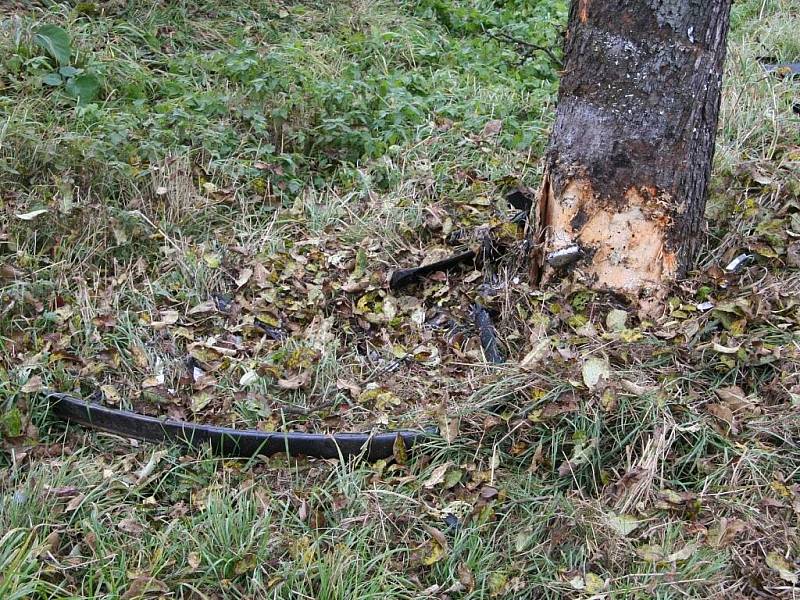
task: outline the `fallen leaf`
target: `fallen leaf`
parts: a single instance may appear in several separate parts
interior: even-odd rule
[[[498,119],[487,121],[480,135],[481,138],[486,139],[497,135],[502,131],[503,121]]]
[[[138,576],[132,580],[130,586],[124,595],[121,596],[121,600],[131,600],[138,599],[150,594],[165,594],[169,592],[169,589],[165,583],[153,577],[147,576]]]
[[[167,450],[158,450],[153,452],[149,460],[148,461],[137,474],[136,484],[140,485],[150,477],[158,464],[167,454]]]
[[[258,381],[261,378],[255,370],[247,370],[241,377],[239,381],[240,387],[247,387]]]
[[[351,398],[355,400],[360,396],[362,392],[362,388],[355,383],[344,379],[338,379],[336,385],[338,390],[346,390],[349,394]]]
[[[178,312],[174,310],[163,311],[160,315],[161,319],[157,321],[151,321],[150,326],[157,330],[166,328],[166,327],[174,324],[178,321],[180,316]]]
[[[191,407],[192,412],[198,412],[202,410],[208,406],[213,399],[213,397],[210,393],[201,391],[193,395],[191,399]]]
[[[136,366],[142,369],[146,369],[149,368],[149,360],[145,350],[140,346],[134,345],[129,348],[129,350]]]
[[[640,521],[634,516],[625,514],[619,515],[613,512],[606,515],[606,521],[609,526],[622,536],[627,536],[640,526]]]
[[[730,347],[724,346],[715,342],[711,345],[716,352],[724,354],[736,354],[742,346],[740,345]]]
[[[188,310],[186,314],[190,315],[203,314],[217,312],[217,308],[215,303],[213,299],[212,299],[195,306]]]
[[[538,414],[538,418],[542,420],[548,419],[563,414],[565,414],[577,411],[579,407],[577,399],[574,393],[566,392],[559,397],[557,401],[545,405]]]
[[[58,552],[61,541],[61,536],[59,531],[52,531],[47,537],[45,541],[43,550],[40,555],[40,558],[45,558],[49,555],[54,557]]]
[[[591,357],[584,362],[582,369],[582,375],[584,384],[591,390],[596,388],[602,380],[608,380],[611,376],[610,366],[608,360],[604,357]]]
[[[665,558],[664,550],[659,545],[648,544],[638,547],[636,550],[636,555],[643,560],[647,562],[654,563],[662,562]]]
[[[459,582],[462,584],[467,591],[473,591],[475,584],[475,579],[473,574],[469,567],[465,563],[461,562],[457,568]]]
[[[606,318],[606,326],[610,331],[619,332],[625,330],[628,317],[628,313],[626,311],[618,309],[613,309],[608,314]]]
[[[444,533],[437,529],[424,524],[422,526],[431,537],[430,552],[422,561],[424,565],[429,566],[441,560],[446,556],[448,549],[448,544]]]
[[[290,390],[297,390],[306,387],[310,381],[311,373],[309,370],[305,370],[293,377],[278,380],[278,385],[281,389]]]
[[[124,531],[133,535],[137,535],[141,534],[144,530],[144,528],[138,521],[135,517],[131,516],[124,519],[119,522],[117,526],[120,530]]]
[[[738,386],[731,386],[724,388],[720,388],[714,391],[721,401],[725,402],[729,402],[733,401],[737,402],[741,402],[746,399],[746,395],[742,389]]]
[[[689,543],[683,548],[670,554],[665,557],[667,562],[673,563],[687,560],[695,553],[697,549],[697,545],[693,543]]]
[[[404,440],[402,436],[398,434],[395,438],[393,445],[393,456],[397,464],[402,465],[406,464],[407,458],[407,451]]]
[[[490,501],[498,497],[499,491],[495,488],[491,486],[483,486],[480,491],[480,498],[486,501]]]
[[[163,385],[165,381],[165,377],[162,373],[154,376],[149,377],[142,381],[142,388],[149,388],[158,387]]]
[[[542,360],[543,360],[550,354],[550,342],[549,338],[544,338],[535,343],[534,347],[525,356],[520,362],[520,367],[526,370],[534,370]]]
[[[727,406],[723,404],[710,404],[706,406],[707,412],[721,421],[726,424],[729,432],[736,435],[738,432],[732,410]]]
[[[706,538],[708,545],[716,549],[724,548],[730,545],[738,534],[742,532],[746,529],[746,525],[743,520],[735,519],[728,519],[724,516],[720,521],[709,529]]]
[[[440,435],[449,443],[451,443],[458,437],[460,429],[460,420],[457,416],[449,414],[447,411],[446,401],[436,407],[435,412],[436,420],[439,427]]]
[[[584,577],[585,583],[585,587],[584,589],[586,593],[594,595],[603,592],[606,586],[606,581],[598,575],[592,572],[587,572]]]
[[[26,393],[35,393],[40,391],[44,388],[42,380],[40,376],[36,375],[28,380],[21,388],[21,392]]]
[[[567,581],[572,589],[581,591],[585,589],[586,585],[585,579],[581,575],[577,574]]]
[[[443,482],[448,469],[452,465],[449,461],[435,468],[428,479],[423,483],[423,487],[430,490]]]
[[[655,391],[656,388],[647,386],[643,386],[629,380],[622,379],[620,383],[624,391],[635,396],[642,396],[648,393]]]
[[[237,289],[242,287],[248,283],[254,272],[252,268],[248,267],[241,270],[238,277],[235,281]]]
[[[41,215],[49,212],[48,209],[39,209],[27,213],[15,214],[16,218],[26,221],[30,221]]]
[[[222,262],[222,255],[215,253],[206,253],[202,257],[206,264],[209,268],[214,269],[219,268]]]
[[[450,489],[461,483],[464,473],[463,469],[451,469],[453,470],[448,470],[443,485],[444,489]]]
[[[69,501],[65,509],[65,512],[73,512],[79,508],[83,502],[85,498],[85,494],[78,494],[73,498]]]
[[[766,562],[768,566],[778,573],[781,578],[789,583],[796,584],[799,582],[800,578],[798,574],[798,570],[781,555],[774,550],[766,555]]]

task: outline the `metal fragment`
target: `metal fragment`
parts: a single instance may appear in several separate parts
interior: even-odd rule
[[[549,253],[546,258],[546,262],[553,268],[562,268],[577,262],[584,255],[579,245],[574,245]]]
[[[730,274],[739,273],[742,269],[748,265],[754,260],[754,256],[751,254],[744,253],[739,255],[730,262],[725,268],[726,273]]]

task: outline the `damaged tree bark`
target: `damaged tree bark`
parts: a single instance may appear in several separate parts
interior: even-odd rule
[[[685,274],[698,248],[714,149],[731,0],[573,0],[565,44],[565,59],[555,123],[546,160],[544,180],[539,193],[535,226],[541,251],[533,268],[533,276],[547,281],[569,269],[591,287],[634,295],[663,288],[664,284]]]

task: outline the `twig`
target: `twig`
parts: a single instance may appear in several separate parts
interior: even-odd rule
[[[296,405],[286,405],[278,407],[278,410],[288,414],[307,416],[316,412],[332,407],[335,403],[335,401],[327,401],[314,407],[304,407]]]
[[[522,40],[504,32],[497,34],[488,31],[486,32],[489,37],[498,41],[514,44],[535,51],[545,53],[552,62],[558,66],[562,66],[561,60],[554,54],[550,48]]]

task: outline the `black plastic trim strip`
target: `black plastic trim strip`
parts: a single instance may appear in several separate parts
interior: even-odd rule
[[[402,431],[378,433],[350,433],[314,434],[295,432],[268,432],[220,427],[168,419],[155,418],[129,411],[114,409],[67,394],[47,391],[45,395],[50,401],[53,413],[63,420],[126,437],[155,442],[174,442],[196,450],[209,444],[214,453],[224,456],[236,457],[267,456],[283,452],[293,456],[303,456],[321,458],[348,458],[362,455],[369,461],[391,457],[397,438],[402,438],[405,448],[410,448],[421,439],[431,436],[431,431]]]

